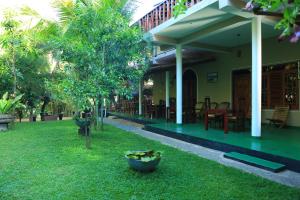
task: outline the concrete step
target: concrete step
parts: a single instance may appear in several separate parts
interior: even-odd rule
[[[279,172],[285,169],[285,165],[278,163],[270,161],[252,156],[236,152],[230,152],[224,154],[224,157],[230,159],[237,161],[253,166],[270,171],[275,172]]]

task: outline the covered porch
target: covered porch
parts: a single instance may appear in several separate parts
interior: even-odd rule
[[[206,0],[204,1],[191,1],[185,14],[177,18],[165,17],[164,12],[169,13],[164,8],[169,5],[167,0],[156,8],[139,22],[146,32],[145,40],[154,46],[152,64],[148,73],[153,76],[154,88],[152,103],[155,107],[163,106],[163,109],[153,108],[143,101],[143,95],[142,91],[144,80],[139,84],[139,107],[138,114],[153,117],[161,117],[164,113],[169,118],[173,118],[178,125],[195,120],[189,120],[197,117],[198,104],[203,103],[207,97],[212,102],[217,104],[228,103],[230,111],[237,113],[238,107],[244,107],[244,113],[251,121],[251,137],[261,137],[261,125],[267,118],[271,118],[275,107],[280,106],[290,107],[292,116],[290,125],[300,124],[296,120],[299,113],[299,78],[297,74],[299,70],[299,56],[295,53],[287,54],[283,49],[295,51],[300,48],[286,44],[278,45],[276,41],[279,32],[273,29],[276,19],[263,16],[258,16],[241,11],[245,3],[241,2],[222,0],[216,1]],[[244,99],[244,106],[239,103],[240,99]],[[161,21],[159,15],[164,16]],[[149,26],[144,26],[147,21]],[[294,81],[284,81],[290,79]]]
[[[144,124],[144,129],[158,134],[188,142],[194,144],[225,152],[230,152],[234,151],[264,159],[280,163],[285,164],[287,168],[293,171],[300,172],[300,133],[300,127],[289,127],[284,129],[280,129],[267,125],[262,125],[262,136],[259,138],[251,136],[250,130],[241,132],[230,131],[226,135],[221,129],[210,129],[206,131],[203,123],[192,123],[179,125],[172,122],[168,122],[163,119],[153,119],[136,115],[120,113],[109,113],[115,117],[133,121],[140,124]]]
[[[140,80],[138,96],[133,104],[132,109],[127,109],[126,114],[116,115],[128,119],[133,119],[137,122],[146,123],[145,129],[160,134],[227,152],[236,151],[285,164],[292,170],[299,171],[300,134],[300,110],[299,103],[300,93],[299,82],[300,78],[299,45],[293,45],[286,42],[280,43],[276,39],[280,32],[273,29],[276,19],[272,18],[252,15],[251,13],[242,12],[243,2],[237,6],[237,1],[223,0],[205,0],[197,1],[189,7],[186,13],[175,19],[168,17],[158,23],[151,23],[146,26],[145,40],[154,46],[152,64],[145,79]],[[198,105],[206,103],[206,99],[210,99],[210,103],[217,105],[228,102],[227,113],[237,113],[239,107],[243,107],[244,116],[248,118],[248,126],[242,131],[229,130],[228,134],[224,134],[224,130],[214,127],[209,127],[207,131],[204,122],[204,113],[198,114],[200,107]],[[263,125],[272,115],[276,106],[285,106],[290,109],[286,128],[280,129]],[[153,86],[151,98],[146,98],[143,89],[147,80],[152,80]],[[142,19],[142,26],[148,21],[159,15],[155,11]],[[164,10],[158,7],[159,13],[164,13]],[[205,112],[213,106],[205,106]],[[240,104],[240,99],[244,99],[244,103]]]

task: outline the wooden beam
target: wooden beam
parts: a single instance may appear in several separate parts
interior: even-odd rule
[[[178,44],[178,41],[175,39],[164,36],[157,35],[153,35],[152,38],[152,42],[156,44],[161,44],[170,45],[174,45]]]
[[[200,49],[207,51],[213,52],[224,53],[229,53],[232,51],[229,48],[218,46],[208,44],[198,43],[191,43],[189,44],[184,46],[195,48]]]
[[[246,23],[249,23],[249,21],[245,21],[245,18],[239,17],[240,16],[236,16],[234,17],[233,17],[228,20],[216,23],[202,30],[196,32],[184,37],[183,39],[179,40],[179,43],[183,45],[190,43],[191,43],[204,37],[206,37],[212,35],[228,30],[242,25]]]

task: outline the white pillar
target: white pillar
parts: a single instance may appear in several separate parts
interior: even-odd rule
[[[139,115],[142,115],[142,79],[139,83]]]
[[[170,116],[169,116],[170,100],[170,72],[168,71],[166,71],[165,76],[165,88],[166,86],[165,90],[166,94],[165,92],[165,109],[166,113],[165,111],[166,119],[168,120]]]
[[[262,47],[261,42],[261,16],[257,16],[252,19],[252,114],[251,135],[254,137],[260,137],[261,135],[261,96],[262,90],[261,92],[262,84],[262,55],[261,51]]]
[[[176,123],[178,124],[182,124],[182,46],[180,45],[176,45]]]
[[[168,71],[166,71],[166,78],[165,76],[166,80],[165,79],[166,83],[165,86],[166,88],[165,87],[166,94],[165,98],[166,107],[170,107],[170,72]]]

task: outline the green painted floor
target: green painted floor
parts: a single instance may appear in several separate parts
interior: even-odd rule
[[[126,114],[117,113],[117,115],[121,115],[125,117],[132,118],[140,119],[153,123],[146,126],[150,126],[166,130],[188,135],[197,137],[209,140],[237,146],[271,154],[285,157],[297,160],[300,160],[300,128],[296,127],[290,127],[279,129],[265,124],[262,128],[262,138],[255,138],[251,136],[250,130],[245,132],[234,132],[230,130],[228,134],[224,134],[223,130],[220,129],[210,128],[207,132],[204,128],[203,122],[199,122],[194,124],[187,124],[179,125],[170,122],[168,123],[163,119],[151,119],[139,116],[134,116]]]
[[[161,119],[153,118],[152,119],[147,117],[136,115],[131,115],[126,113],[122,113],[110,112],[112,115],[119,116],[131,119],[135,119],[142,120],[146,122],[153,123],[165,123],[166,121],[165,119]]]
[[[250,131],[244,132],[234,132],[230,130],[228,134],[224,134],[223,130],[211,128],[207,131],[204,128],[203,123],[178,125],[174,123],[158,123],[148,125],[154,127],[179,133],[193,136],[209,140],[233,145],[250,149],[281,156],[298,160],[300,160],[300,128],[291,127],[280,129],[268,126],[268,125],[263,126],[261,138],[256,138],[252,137]]]

